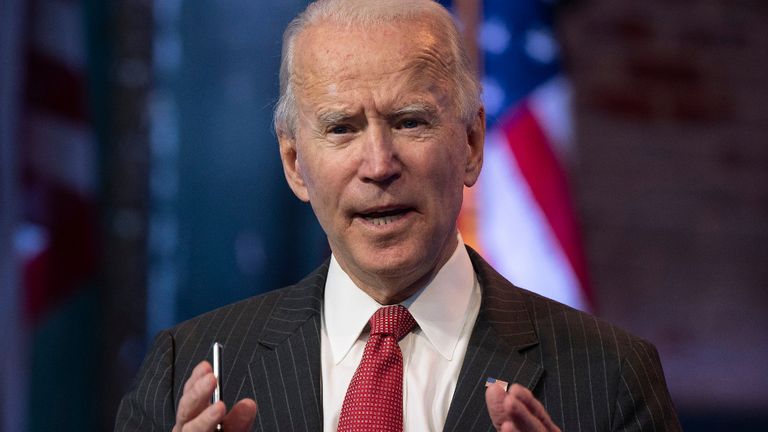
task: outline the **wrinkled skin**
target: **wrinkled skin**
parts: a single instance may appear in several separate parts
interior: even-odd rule
[[[439,35],[429,23],[415,20],[392,25],[380,25],[364,29],[339,28],[332,24],[322,24],[306,30],[298,37],[294,79],[298,110],[298,119],[295,132],[279,134],[281,156],[288,184],[300,199],[310,202],[339,264],[360,288],[382,304],[396,303],[408,297],[425,283],[448,259],[457,245],[456,222],[462,200],[463,188],[474,184],[480,172],[484,134],[484,112],[479,110],[470,125],[459,119],[443,59],[450,58]]]

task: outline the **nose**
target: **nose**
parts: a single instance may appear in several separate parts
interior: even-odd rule
[[[402,170],[402,165],[396,150],[391,132],[388,128],[371,125],[366,131],[364,144],[361,148],[362,153],[359,168],[359,176],[363,182],[367,182],[383,184],[388,184],[400,177]]]

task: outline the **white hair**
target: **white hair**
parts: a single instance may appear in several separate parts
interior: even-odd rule
[[[463,122],[468,125],[472,124],[481,106],[480,98],[481,88],[472,64],[463,45],[458,28],[449,12],[438,3],[432,0],[319,0],[310,4],[305,10],[289,23],[283,35],[282,57],[280,71],[280,96],[274,111],[274,126],[277,133],[294,137],[297,120],[297,108],[293,77],[294,71],[295,43],[298,35],[311,26],[324,22],[331,22],[346,26],[360,26],[364,28],[375,25],[399,22],[427,16],[446,37],[444,42],[448,45],[450,58],[446,62],[446,75],[452,81],[454,92],[452,99]]]

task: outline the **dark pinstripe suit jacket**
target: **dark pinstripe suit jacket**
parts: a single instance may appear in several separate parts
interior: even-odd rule
[[[591,316],[514,286],[491,268],[480,256],[470,249],[470,256],[482,287],[481,309],[471,337],[444,429],[448,431],[480,431],[493,430],[485,405],[484,383],[487,376],[521,384],[531,389],[563,431],[676,431],[680,428],[667,388],[656,350],[651,344]],[[223,342],[226,348],[223,398],[229,407],[244,396],[256,399],[259,406],[255,430],[270,431],[322,431],[322,401],[320,353],[320,314],[328,262],[297,284],[218,309],[160,333],[145,360],[132,391],[122,400],[116,422],[116,431],[171,431],[184,382],[197,362],[210,357],[210,346],[215,341]]]

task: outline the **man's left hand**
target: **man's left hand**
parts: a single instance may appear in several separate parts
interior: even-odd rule
[[[486,390],[486,401],[489,414],[493,424],[497,431],[506,432],[560,432],[559,428],[553,423],[549,415],[543,406],[528,389],[518,384],[513,384],[507,393],[502,387],[497,385],[490,385]]]

